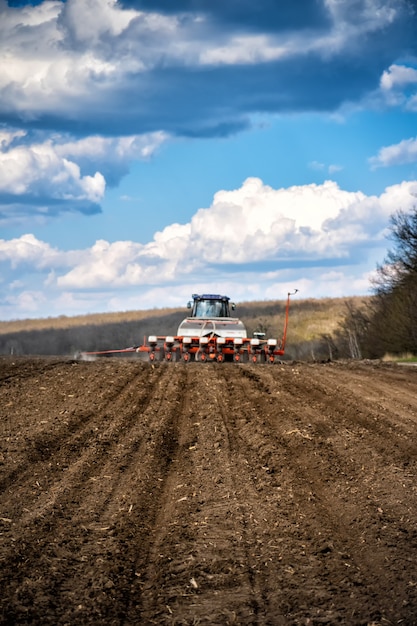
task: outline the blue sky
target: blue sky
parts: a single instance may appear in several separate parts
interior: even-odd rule
[[[285,298],[287,291],[298,288],[303,299],[368,294],[377,263],[383,262],[389,243],[386,237],[390,216],[398,209],[410,211],[417,205],[417,6],[414,0],[261,0],[255,2],[208,0],[79,0],[32,2],[0,0],[0,320],[184,305],[193,292],[224,292],[236,301]]]

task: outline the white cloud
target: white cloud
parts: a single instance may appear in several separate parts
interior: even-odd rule
[[[10,298],[17,303],[19,295],[42,289],[53,301],[51,307],[58,315],[64,311],[80,312],[83,306],[89,311],[93,305],[99,310],[116,310],[124,302],[123,308],[136,307],[178,305],[193,292],[212,290],[223,291],[238,300],[281,297],[278,292],[298,288],[308,297],[347,295],[367,291],[366,276],[370,269],[366,262],[373,250],[379,250],[379,261],[384,255],[387,244],[384,238],[391,214],[399,208],[410,210],[416,203],[417,181],[403,183],[389,187],[379,196],[367,196],[361,192],[347,192],[330,180],[325,183],[274,189],[256,178],[248,178],[238,190],[216,192],[211,207],[197,210],[188,224],[170,224],[147,244],[130,241],[110,242],[99,240],[89,249],[62,252],[29,235],[8,241],[0,240],[0,261],[5,277],[9,274]]]
[[[327,227],[329,220],[336,219],[343,210],[350,208],[364,199],[364,194],[343,191],[332,180],[320,185],[313,184],[276,190],[262,183],[260,179],[248,178],[240,189],[232,191],[221,191],[216,194],[212,206],[208,209],[200,209],[191,220],[191,241],[195,241],[202,257],[211,263],[221,262],[226,263],[259,261],[263,259],[275,259],[292,258],[297,255],[316,258],[320,256],[327,257],[344,255],[346,250],[338,235],[329,231]]]
[[[337,52],[354,47],[361,38],[377,31],[381,31],[393,23],[397,16],[400,8],[399,3],[395,0],[323,0],[333,23],[331,31],[317,40],[316,46],[324,56],[328,57]]]
[[[417,190],[417,181],[403,181],[402,183],[388,187],[380,197],[381,210],[387,215],[390,215],[400,209],[406,212],[415,210],[416,206]]]
[[[10,7],[3,0],[0,4],[0,38],[2,45],[0,52],[0,89],[2,93],[0,109],[19,111],[28,119],[35,118],[40,111],[48,111],[55,115],[58,106],[61,115],[87,103],[102,102],[103,91],[112,91],[133,73],[142,72],[158,65],[162,59],[172,58],[178,64],[178,59],[186,58],[195,63],[195,45],[202,46],[197,37],[195,42],[186,43],[188,38],[176,17],[168,17],[152,12],[144,12],[122,8],[116,0],[69,0],[65,2],[44,2],[37,6],[29,6],[17,9]]]
[[[292,57],[308,55],[315,52],[327,58],[351,46],[362,36],[385,28],[395,20],[398,14],[398,4],[394,1],[367,0],[366,2],[358,0],[352,8],[352,0],[347,1],[339,0],[324,0],[332,24],[327,32],[304,31],[302,36],[292,30],[278,35],[247,34],[225,38],[220,45],[209,41],[199,55],[199,60],[202,65],[216,65],[255,64],[286,59]]]
[[[72,0],[64,5],[62,11],[61,20],[77,41],[81,42],[90,46],[98,43],[101,37],[106,36],[119,37],[128,27],[133,20],[142,14],[133,10],[123,10],[117,0],[90,0],[86,3],[85,0]]]
[[[328,170],[329,174],[332,174],[343,170],[343,166],[341,166],[336,164],[332,164],[328,166]]]
[[[417,97],[416,93],[417,87],[417,70],[415,66],[407,65],[391,64],[388,69],[383,72],[380,80],[379,91],[375,94],[378,99],[382,98],[383,103],[391,107],[403,107],[403,109],[410,111],[417,111]]]
[[[8,35],[9,39],[3,40],[8,43],[21,37],[26,41],[27,33],[27,27],[34,27],[54,24],[62,9],[62,4],[61,0],[42,2],[35,6],[27,5],[16,10],[6,6],[8,4],[5,0],[1,0],[0,7],[2,11],[2,24],[4,28],[5,35]]]
[[[247,35],[245,36],[238,36],[228,39],[220,46],[214,43],[205,50],[201,50],[199,60],[202,65],[221,65],[254,64],[281,59],[295,53],[291,41],[286,41],[276,38],[264,35]]]
[[[61,267],[75,262],[77,253],[65,253],[51,247],[49,244],[39,240],[33,234],[26,234],[21,237],[9,240],[4,240],[0,239],[0,263],[10,264],[11,268],[15,269],[21,266],[29,266],[31,271],[36,270],[40,271],[55,267]]]
[[[4,129],[0,128],[0,151],[5,151],[13,142],[16,139],[22,138],[26,135],[25,131],[20,130]]]
[[[394,21],[402,9],[401,3],[396,0],[324,0],[324,3],[328,10],[339,32],[345,30],[345,38],[350,37],[355,32],[356,36],[380,30],[386,27]]]
[[[255,64],[307,56],[315,52],[328,58],[354,46],[354,42],[364,35],[380,30],[392,23],[398,14],[398,2],[357,1],[352,12],[350,2],[329,0],[325,2],[331,21],[328,31],[305,30],[302,34],[294,30],[277,33],[241,33],[218,31],[204,21],[197,12],[185,19],[180,16],[168,16],[153,11],[147,12],[124,8],[115,0],[69,0],[65,2],[44,2],[39,5],[17,9],[7,6],[4,0],[0,5],[0,39],[3,43],[0,53],[0,89],[2,93],[0,109],[4,111],[21,111],[26,118],[36,118],[39,113],[48,111],[55,115],[58,107],[61,115],[75,110],[80,106],[93,106],[126,82],[135,74],[140,75],[158,67],[208,66]],[[398,66],[392,66],[383,80],[384,85],[400,80]]]
[[[92,202],[98,202],[102,199],[105,189],[105,180],[98,171],[92,176],[82,176],[78,165],[74,162],[60,156],[51,141],[29,145],[22,144],[13,146],[11,137],[8,144],[2,141],[3,148],[0,152],[0,192],[6,192],[17,196],[30,194],[42,197],[46,195],[58,199],[65,199],[88,200]],[[14,137],[18,136],[15,132]]]
[[[410,3],[403,0],[320,0],[312,27],[284,27],[279,18],[262,31],[261,21],[233,21],[233,12],[215,3],[205,14],[186,12],[175,15],[126,8],[115,0],[52,0],[14,9],[4,0],[0,0],[0,116],[32,131],[0,128],[0,193],[3,197],[1,224],[25,224],[25,218],[36,219],[38,224],[65,210],[97,213],[107,188],[118,183],[132,160],[149,158],[171,135],[196,136],[200,133],[229,133],[243,126],[252,115],[277,111],[335,110],[348,99],[366,98],[366,84],[375,85],[374,50],[384,44],[386,59],[378,93],[379,104],[403,104],[417,111],[417,69],[396,62],[414,43],[406,36],[400,46],[396,35]],[[357,254],[365,256],[371,246],[381,245],[389,214],[399,206],[409,207],[415,183],[396,185],[377,197],[341,190],[335,182],[274,189],[251,177],[238,190],[217,192],[210,207],[198,209],[186,224],[171,223],[147,243],[98,241],[92,248],[64,253],[29,235],[0,243],[1,280],[14,296],[15,311],[34,310],[37,291],[46,293],[53,311],[113,307],[142,298],[150,305],[176,303],[192,291],[211,287],[239,298],[258,297],[292,285],[311,291],[359,288],[364,273],[350,273]],[[416,139],[383,148],[370,163],[375,167],[416,160]],[[309,166],[332,175],[342,167],[313,161]],[[63,132],[66,127],[90,134],[81,140]],[[315,270],[304,267],[302,275],[291,269],[292,263],[316,265]],[[168,129],[169,131],[137,134],[138,129]],[[97,134],[105,131],[130,135],[110,137]],[[336,258],[338,268],[327,272]]]
[[[140,135],[133,135],[121,137],[113,137],[91,136],[79,140],[65,141],[65,137],[60,144],[55,136],[57,154],[67,157],[94,159],[95,162],[100,161],[105,161],[109,163],[113,163],[123,161],[127,162],[132,160],[149,158],[157,149],[164,142],[168,139],[168,135],[163,132],[154,132]]]
[[[108,176],[114,185],[127,171],[132,160],[148,160],[168,137],[166,133],[158,132],[122,137],[107,137],[95,136],[74,140],[65,135],[56,134],[48,140],[36,141],[23,131],[9,130],[0,130],[0,193],[8,194],[8,204],[3,201],[1,223],[17,223],[29,217],[46,219],[49,215],[64,211],[99,212],[98,206],[104,198]],[[21,196],[26,198],[21,203]]]
[[[6,305],[8,306],[3,308],[10,308],[16,312],[20,311],[24,311],[24,317],[31,317],[31,313],[35,317],[39,315],[39,310],[47,305],[47,297],[44,291],[38,290],[24,290],[16,294],[11,294],[6,297]],[[0,306],[0,312],[3,307]]]
[[[239,189],[232,191],[219,191],[214,197],[212,206],[207,209],[199,209],[188,224],[172,224],[156,234],[153,241],[145,245],[129,241],[112,243],[99,240],[91,250],[81,253],[78,264],[66,274],[57,277],[58,287],[67,288],[122,287],[147,284],[158,284],[207,271],[207,267],[229,264],[250,263],[302,259],[323,259],[348,257],[349,247],[367,239],[376,233],[367,234],[360,224],[369,206],[365,194],[342,191],[334,182],[329,181],[321,185],[310,185],[275,190],[256,178],[248,178]],[[364,219],[369,228],[386,217],[376,201],[372,207],[372,220]]]
[[[378,155],[369,159],[370,164],[373,169],[380,167],[385,167],[415,162],[417,161],[417,137],[403,140],[397,144],[395,144],[381,148]]]
[[[403,87],[410,84],[417,84],[417,69],[402,65],[392,64],[389,69],[383,72],[380,82],[380,85],[383,90],[391,90],[398,87]]]
[[[370,272],[362,266],[340,266],[337,271],[329,271],[320,267],[277,271],[271,273],[258,271],[209,275],[174,281],[169,284],[137,286],[133,289],[93,290],[61,290],[30,289],[10,292],[0,302],[0,320],[59,316],[63,314],[74,315],[89,313],[149,309],[171,307],[183,307],[186,313],[185,305],[190,299],[192,293],[221,293],[229,296],[237,303],[247,301],[284,300],[289,292],[298,289],[300,298],[343,297],[354,295],[369,294],[369,284]]]
[[[310,169],[318,171],[321,171],[325,169],[325,164],[317,161],[313,161],[308,164],[308,165]]]

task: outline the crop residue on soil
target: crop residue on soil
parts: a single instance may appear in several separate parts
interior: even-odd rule
[[[0,357],[0,624],[220,624],[292,625],[345,624],[371,625],[417,624],[417,497],[416,482],[417,436],[417,369],[367,364],[329,364],[323,365],[147,364],[137,360],[110,358],[94,362],[79,362],[69,359]]]

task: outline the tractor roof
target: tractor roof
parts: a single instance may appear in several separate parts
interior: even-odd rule
[[[209,300],[219,300],[228,301],[231,299],[227,296],[215,294],[203,294],[201,295],[197,294],[193,294],[192,296],[194,300],[202,299]]]

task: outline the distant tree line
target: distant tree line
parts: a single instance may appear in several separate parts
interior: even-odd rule
[[[51,328],[38,330],[22,331],[0,335],[0,354],[5,355],[74,355],[81,351],[101,351],[125,348],[140,345],[143,341],[145,335],[152,334],[176,334],[179,323],[185,314],[178,312],[155,318],[153,317],[132,321],[85,325],[66,328]]]
[[[417,208],[408,213],[400,210],[391,217],[389,237],[393,244],[382,264],[377,267],[376,277],[373,283],[374,296],[365,308],[353,308],[347,312],[340,329],[340,336],[351,343],[351,356],[355,358],[380,358],[387,354],[395,356],[406,354],[417,355]]]

